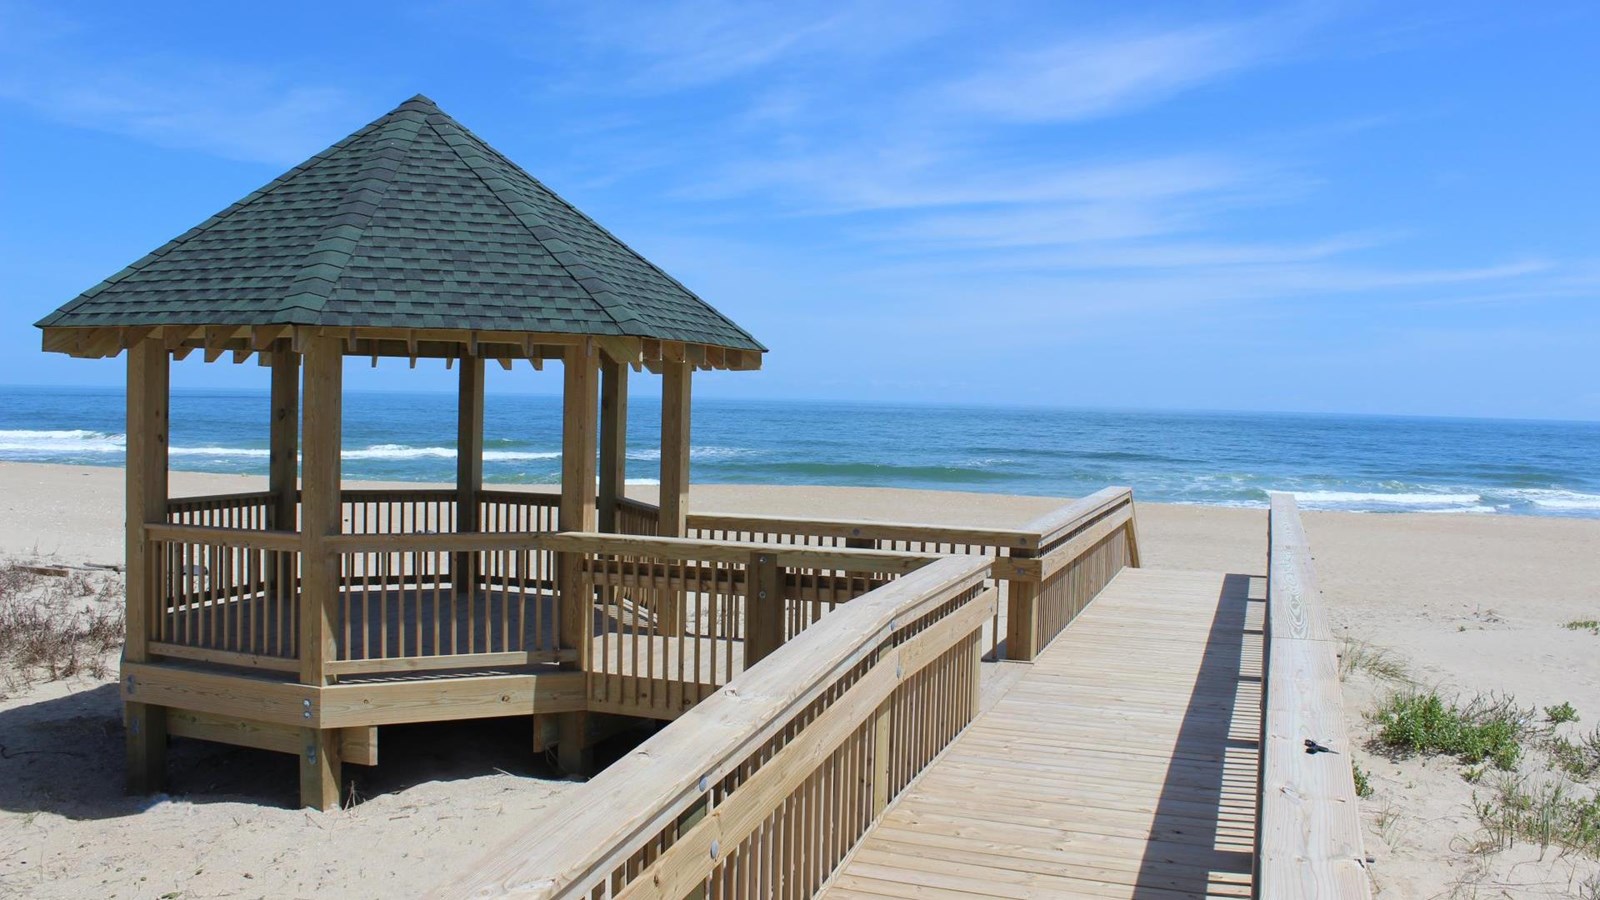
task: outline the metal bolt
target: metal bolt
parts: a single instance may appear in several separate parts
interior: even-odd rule
[[[719,843],[717,840],[713,840],[710,846],[710,857],[715,860],[719,854]]]
[[[135,677],[132,675],[128,675],[126,681],[126,690],[129,695],[133,694],[136,688],[135,681]]]
[[[758,599],[766,599],[768,593],[764,590],[758,591]]]
[[[315,744],[307,744],[307,762],[313,765],[316,764],[316,758],[317,752]]]
[[[130,718],[129,729],[131,735],[136,736],[140,735],[140,720],[138,717]]]
[[[701,792],[707,791],[709,787],[709,781],[707,776],[703,776],[699,779],[698,788]]]
[[[764,555],[761,555],[757,557],[759,563],[764,564],[768,562],[768,557]]]
[[[302,717],[309,720],[312,716],[311,700],[307,699],[303,699],[303,710]]]

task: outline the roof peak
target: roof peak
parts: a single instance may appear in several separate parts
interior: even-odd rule
[[[629,336],[691,342],[759,352],[765,349],[750,335],[443,111],[427,96],[419,94],[57,310],[39,323],[43,327],[182,325],[302,325],[437,328]]]

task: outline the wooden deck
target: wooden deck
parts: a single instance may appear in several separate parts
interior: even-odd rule
[[[900,798],[847,861],[827,897],[967,897],[1249,897],[1255,832],[1262,661],[1263,579],[1219,573],[1124,569],[1107,588]]]

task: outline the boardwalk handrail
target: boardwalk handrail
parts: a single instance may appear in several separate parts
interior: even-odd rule
[[[757,873],[783,872],[783,896],[811,896],[889,802],[977,713],[979,634],[996,596],[982,587],[989,560],[948,556],[840,607],[608,768],[533,828],[488,853],[458,882],[440,888],[445,897],[484,897],[511,893],[532,897],[683,897],[710,880],[716,896],[781,895]]]
[[[1260,785],[1254,891],[1261,898],[1370,897],[1370,884],[1364,868],[1361,827],[1338,671],[1337,650],[1322,606],[1308,545],[1293,494],[1273,493],[1270,498],[1268,575]],[[1338,753],[1308,752],[1308,739]]]
[[[1001,548],[1036,549],[1039,535],[1025,528],[976,528],[862,519],[834,519],[756,514],[692,513],[686,517],[690,531],[728,533],[762,533],[855,540],[950,544],[960,546],[991,546]]]

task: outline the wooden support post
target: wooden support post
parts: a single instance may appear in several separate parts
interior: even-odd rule
[[[564,351],[564,381],[562,479],[559,527],[562,531],[594,531],[596,517],[596,476],[597,378],[598,362],[592,340],[586,339]],[[595,599],[582,574],[582,554],[564,552],[558,560],[561,647],[577,650],[577,659],[566,665],[588,672]],[[562,768],[571,774],[587,774],[589,768],[586,713],[563,713],[559,723],[558,761]]]
[[[291,531],[298,529],[297,516],[300,362],[299,355],[293,352],[288,341],[279,341],[270,355],[271,367],[271,421],[269,431],[269,491],[273,495],[269,512],[269,529]]]
[[[331,682],[324,665],[337,657],[335,625],[340,586],[340,560],[325,540],[341,531],[341,477],[343,340],[335,337],[313,336],[306,341],[304,371],[301,557],[301,583],[299,632],[300,682],[320,686]],[[301,805],[322,809],[337,807],[340,793],[340,765],[337,747],[338,732],[309,730],[301,756]]]
[[[746,629],[744,667],[748,669],[780,647],[784,640],[784,601],[782,587],[782,574],[773,555],[769,553],[752,552],[747,566],[746,579]]]
[[[662,362],[662,379],[659,515],[658,534],[663,537],[686,537],[690,472],[691,364],[684,362]],[[679,635],[683,629],[685,597],[677,592],[662,592],[663,607],[656,611],[659,631],[665,635]]]
[[[603,356],[601,363],[601,398],[598,530],[605,533],[617,533],[618,503],[625,495],[626,462],[627,392],[628,366]]]
[[[462,358],[459,374],[458,409],[456,528],[461,534],[479,531],[479,496],[482,489],[483,469],[484,378],[485,361],[480,357]],[[476,553],[463,552],[452,555],[452,584],[457,595],[476,591]]]
[[[341,729],[319,729],[303,729],[304,745],[300,753],[300,780],[301,806],[322,810],[337,809],[341,802],[340,790],[342,762],[340,757]]]
[[[663,388],[661,416],[662,422],[660,464],[660,537],[685,537],[690,473],[691,365],[685,362],[663,362],[662,367]]]
[[[143,340],[128,349],[125,497],[126,538],[125,553],[126,637],[123,659],[128,663],[147,662],[153,610],[158,602],[150,572],[145,525],[165,521],[168,489],[169,356],[159,340]],[[127,787],[130,793],[151,793],[163,788],[166,744],[165,708],[134,702],[127,703]],[[136,697],[138,686],[130,685]]]
[[[1040,585],[1032,581],[1010,580],[1008,584],[1007,633],[1004,657],[1009,660],[1032,661],[1038,652],[1038,594]],[[1029,551],[1012,550],[1011,558],[1025,558],[1033,556]]]
[[[879,706],[874,717],[872,761],[873,765],[872,784],[872,814],[875,821],[886,809],[890,799],[891,761],[893,752],[892,741],[892,712],[894,696],[892,692]]]

